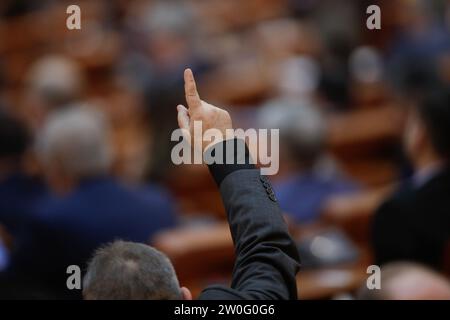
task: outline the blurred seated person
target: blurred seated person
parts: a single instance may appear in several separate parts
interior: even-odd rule
[[[374,217],[372,228],[372,241],[376,263],[380,265],[393,261],[402,260],[415,261],[441,270],[444,266],[445,254],[450,238],[450,171],[448,165],[448,161],[450,154],[450,91],[434,89],[434,91],[425,95],[411,108],[405,132],[405,149],[413,165],[415,172],[411,179],[404,182],[399,188],[377,211]]]
[[[175,219],[171,204],[157,195],[151,198],[143,196],[144,192],[124,186],[108,174],[113,160],[111,147],[108,140],[108,130],[106,121],[102,114],[83,106],[75,106],[70,108],[58,111],[49,116],[43,128],[37,144],[38,153],[44,165],[48,182],[55,195],[40,202],[36,210],[36,219],[31,227],[33,234],[32,240],[21,248],[20,254],[12,258],[10,271],[22,279],[42,280],[47,290],[57,293],[70,294],[66,287],[66,268],[70,265],[77,265],[84,271],[85,264],[95,248],[118,238],[137,242],[148,243],[154,234],[162,229],[174,227]]]
[[[158,143],[153,143],[150,150],[151,160],[145,174],[148,179],[163,181],[171,167],[170,151],[174,144],[170,140],[170,135],[176,127],[176,111],[174,107],[184,96],[183,82],[180,75],[188,64],[198,75],[210,69],[209,63],[205,57],[196,50],[193,39],[195,20],[189,3],[181,1],[176,2],[168,1],[156,1],[152,2],[140,2],[130,3],[131,10],[128,10],[126,30],[134,41],[129,44],[136,49],[125,51],[117,69],[119,77],[127,84],[144,93],[144,101],[153,139]]]
[[[34,209],[36,204],[42,197],[46,195],[46,189],[44,185],[38,178],[28,175],[25,171],[23,167],[24,158],[30,142],[30,137],[26,126],[17,119],[3,112],[0,112],[0,272],[0,298],[13,297],[4,295],[17,289],[17,283],[8,288],[9,277],[4,272],[8,267],[10,260],[10,256],[15,254],[22,244],[26,242],[29,235],[27,231],[27,225],[33,219]]]
[[[291,216],[298,223],[312,222],[318,218],[322,205],[327,198],[334,195],[358,191],[358,185],[341,173],[333,159],[325,151],[326,128],[324,120],[317,108],[306,103],[298,103],[294,100],[286,100],[281,99],[267,103],[262,109],[259,117],[260,127],[280,129],[280,162],[285,171],[280,173],[280,181],[274,184],[274,188],[282,210]]]
[[[445,69],[444,62],[450,53],[450,34],[447,26],[440,20],[438,11],[434,7],[432,1],[418,0],[402,0],[395,4],[402,12],[402,19],[396,19],[395,24],[396,29],[393,33],[394,36],[388,48],[387,63],[388,78],[399,86],[403,86],[405,81],[413,75],[416,81],[435,81],[435,75],[429,70],[437,70],[437,73],[442,73]]]
[[[403,262],[394,262],[388,264],[381,269],[381,289],[369,290],[365,283],[358,293],[358,299],[363,300],[450,300],[450,283],[448,279],[433,270],[418,264]]]
[[[42,126],[48,114],[57,109],[65,107],[77,102],[82,98],[86,82],[84,73],[79,64],[67,57],[58,55],[48,55],[39,59],[31,66],[26,75],[26,89],[25,93],[26,105],[24,116],[30,127],[36,130]]]
[[[16,241],[20,241],[24,231],[24,225],[32,217],[34,206],[36,201],[46,194],[46,189],[43,184],[38,178],[30,176],[24,171],[23,165],[25,154],[29,146],[31,138],[25,125],[17,119],[5,113],[0,112],[0,223],[6,230]]]

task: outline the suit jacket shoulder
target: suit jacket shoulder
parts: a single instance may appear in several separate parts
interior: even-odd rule
[[[372,240],[377,264],[383,264],[391,261],[406,260],[420,262],[436,268],[441,268],[444,250],[450,239],[450,202],[448,198],[450,194],[450,175],[448,170],[436,176],[420,188],[415,188],[411,185],[407,185],[398,191],[379,208],[374,217],[372,228]]]

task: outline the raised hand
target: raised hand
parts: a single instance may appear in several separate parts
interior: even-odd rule
[[[224,140],[226,137],[226,129],[232,129],[232,121],[228,112],[201,100],[197,90],[196,83],[191,69],[186,69],[184,73],[185,91],[185,95],[188,108],[182,105],[177,105],[179,127],[186,131],[186,138],[190,141],[194,134],[194,122],[201,122],[203,133],[210,129],[218,129],[222,134]],[[202,142],[202,152],[211,143],[209,142]],[[197,139],[203,137],[194,137]],[[219,142],[217,139],[215,143]]]

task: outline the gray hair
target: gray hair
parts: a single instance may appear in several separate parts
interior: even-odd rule
[[[110,167],[112,159],[111,148],[108,137],[108,128],[104,115],[100,112],[88,107],[79,105],[75,105],[62,110],[55,111],[48,117],[37,142],[37,151],[45,165],[52,166],[56,160],[64,171],[78,178],[84,178],[106,173]]]
[[[307,101],[301,101],[289,99],[277,99],[269,102],[263,106],[258,116],[260,126],[264,128],[273,129],[280,129],[280,134],[281,142],[288,144],[294,154],[302,161],[313,161],[320,156],[324,148],[326,136],[326,125],[325,120],[318,108]]]
[[[84,278],[83,283],[83,295],[85,299],[92,300],[170,300],[182,298],[180,287],[173,267],[169,259],[163,254],[157,250],[145,244],[120,241],[116,241],[96,251],[94,256],[88,266],[87,273]]]
[[[77,99],[81,95],[85,82],[84,75],[79,65],[74,61],[64,56],[56,55],[50,55],[42,58],[32,65],[27,74],[27,81],[29,89],[45,100],[49,107],[59,107]]]

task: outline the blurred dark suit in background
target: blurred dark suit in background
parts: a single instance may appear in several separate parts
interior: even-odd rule
[[[445,268],[444,263],[448,254],[447,247],[450,242],[450,171],[448,162],[450,157],[450,92],[445,89],[423,90],[422,97],[418,96],[413,108],[410,112],[405,134],[405,149],[415,169],[415,173],[412,178],[403,184],[395,194],[382,205],[374,217],[372,234],[375,257],[378,264],[383,264],[393,261],[402,260],[418,262],[441,270]]]
[[[374,246],[378,265],[395,260],[410,260],[420,262],[438,269],[442,268],[445,251],[450,239],[450,204],[449,200],[450,190],[450,170],[446,169],[432,177],[427,183],[418,188],[411,183],[404,184],[393,197],[382,205],[375,216],[374,225]]]

